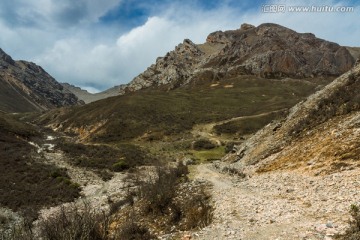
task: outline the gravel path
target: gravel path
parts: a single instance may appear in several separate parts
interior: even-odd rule
[[[338,173],[326,176],[309,176],[296,172],[271,172],[242,179],[219,172],[210,164],[196,166],[194,179],[209,181],[213,186],[211,191],[215,208],[213,224],[197,232],[192,233],[192,239],[238,239],[251,240],[276,239],[280,240],[307,239],[331,239],[334,234],[344,230],[350,217],[348,211],[351,204],[358,203],[360,199],[360,182],[359,171],[355,170]]]

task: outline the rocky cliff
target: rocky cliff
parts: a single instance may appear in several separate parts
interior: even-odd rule
[[[203,80],[215,81],[243,74],[249,74],[269,78],[281,78],[286,77],[305,78],[317,76],[338,76],[347,71],[354,65],[355,60],[346,47],[317,38],[313,33],[299,33],[279,25],[266,23],[257,27],[247,24],[243,24],[240,29],[225,32],[219,31],[210,34],[206,39],[206,43],[198,45],[187,39],[172,51],[167,53],[164,57],[159,57],[155,63],[128,84],[127,90],[132,91],[150,87],[163,85],[173,88]]]
[[[8,112],[17,112],[40,111],[65,106],[69,106],[83,104],[76,96],[69,91],[65,89],[52,77],[43,69],[39,66],[33,63],[24,61],[15,61],[8,55],[4,51],[0,49],[0,110]]]

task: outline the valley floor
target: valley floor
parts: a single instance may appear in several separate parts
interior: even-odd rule
[[[208,182],[211,186],[209,190],[212,198],[214,209],[214,219],[210,225],[200,230],[185,234],[182,240],[234,239],[251,240],[293,240],[297,239],[306,240],[331,240],[335,234],[344,232],[350,219],[349,209],[352,204],[360,204],[360,172],[358,168],[342,171],[324,176],[313,176],[307,175],[302,171],[290,170],[272,171],[260,174],[255,172],[250,168],[246,169],[247,176],[243,178],[223,171],[226,164],[221,162],[210,163],[191,166],[190,178],[202,182]],[[127,187],[125,181],[126,173],[115,173],[111,180],[105,181],[92,171],[72,165],[67,161],[63,152],[55,149],[56,140],[56,134],[47,136],[41,144],[37,145],[38,151],[42,152],[46,162],[61,168],[66,168],[71,179],[80,185],[83,196],[75,201],[80,207],[84,199],[91,204],[94,208],[106,210],[109,206],[109,200],[115,201],[120,199],[125,195]],[[213,127],[217,124],[239,120],[235,118],[225,121],[195,126],[191,133],[215,142],[230,141],[224,137],[213,135]],[[56,207],[42,209],[39,216],[46,218],[60,209],[61,205]],[[165,237],[160,239],[170,239]]]
[[[52,164],[60,168],[65,168],[71,179],[81,187],[81,197],[76,200],[75,203],[78,207],[82,207],[86,203],[98,210],[107,211],[109,207],[109,200],[114,201],[123,198],[128,187],[124,180],[126,173],[113,173],[114,176],[109,181],[105,181],[92,171],[85,168],[75,166],[69,163],[65,155],[62,151],[55,150],[55,141],[56,137],[49,135],[42,145],[37,145],[39,151],[43,153],[47,164]],[[40,217],[44,219],[52,215],[60,210],[62,206],[69,206],[74,203],[67,203],[49,208],[45,208],[40,211]]]
[[[220,172],[212,163],[194,166],[193,178],[208,181],[212,184],[211,192],[215,206],[213,223],[200,231],[192,233],[191,239],[233,239],[256,240],[276,239],[281,240],[306,239],[333,239],[334,234],[344,231],[350,218],[349,211],[351,204],[359,203],[360,195],[360,187],[359,170],[346,171],[326,176],[309,176],[292,171],[277,171],[261,174],[255,174],[250,177],[248,176],[243,179]]]

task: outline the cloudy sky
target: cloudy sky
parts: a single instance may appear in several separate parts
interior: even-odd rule
[[[319,37],[349,46],[359,46],[360,30],[357,23],[359,19],[360,3],[355,0],[340,1],[336,0],[274,0],[270,1],[260,0],[241,1],[237,0],[60,0],[0,0],[0,47],[15,59],[22,59],[35,62],[40,65],[60,82],[68,82],[92,91],[104,90],[110,87],[128,82],[154,62],[156,58],[171,50],[186,37],[197,43],[204,42],[208,34],[217,30],[237,29],[244,22],[256,25],[266,22],[271,22],[280,24],[300,32],[313,32]],[[288,10],[293,6],[319,6],[340,7],[347,6],[355,8],[352,12],[301,12],[295,13]],[[285,11],[269,13],[269,5],[275,6],[286,5]]]

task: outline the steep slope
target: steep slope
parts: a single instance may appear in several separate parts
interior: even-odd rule
[[[123,94],[124,85],[115,86],[109,89],[102,92],[96,93],[94,93],[94,94],[73,85],[66,83],[61,83],[62,86],[67,90],[75,95],[78,99],[83,101],[87,104],[98,100],[103,99],[110,97],[117,96]]]
[[[299,78],[319,76],[338,76],[351,68],[355,61],[348,49],[337,44],[317,38],[312,33],[299,33],[279,25],[267,23],[257,27],[247,24],[243,24],[240,29],[225,32],[219,31],[210,34],[204,44],[197,45],[187,39],[176,47],[174,51],[169,52],[163,57],[159,57],[154,64],[128,84],[127,91],[133,91],[154,86],[166,86],[169,90],[180,86],[201,81],[216,81],[245,74],[250,74],[268,78],[294,77]]]
[[[290,110],[290,114],[283,121],[270,124],[260,131],[247,141],[241,145],[237,147],[236,154],[229,155],[224,159],[228,160],[237,161],[236,166],[243,167],[249,165],[256,165],[257,171],[266,171],[278,169],[296,169],[300,168],[315,174],[327,173],[351,168],[351,166],[358,166],[358,162],[360,154],[360,133],[359,129],[360,123],[360,65],[357,65],[350,71],[344,74],[320,91],[311,96],[305,101],[296,105]]]
[[[53,78],[40,67],[33,63],[24,61],[15,61],[8,55],[0,49],[0,110],[8,112],[20,112],[39,111],[56,108],[56,107],[77,105],[81,103],[75,95],[65,89]]]

